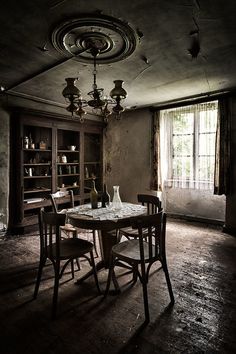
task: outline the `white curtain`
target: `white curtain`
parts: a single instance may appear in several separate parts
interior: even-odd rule
[[[160,162],[162,174],[162,190],[164,186],[179,188],[184,188],[207,189],[213,190],[214,186],[214,172],[215,150],[215,140],[217,116],[218,102],[215,101],[211,102],[203,103],[182,107],[160,111]]]

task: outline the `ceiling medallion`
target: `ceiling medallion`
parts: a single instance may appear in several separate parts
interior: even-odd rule
[[[55,49],[64,55],[74,56],[77,61],[88,63],[93,63],[93,58],[87,49],[91,47],[91,43],[95,43],[95,47],[99,50],[99,55],[97,58],[97,63],[105,64],[120,61],[130,56],[135,50],[137,43],[137,36],[134,30],[126,23],[112,17],[103,15],[84,15],[76,19],[68,20],[56,27],[52,34],[52,42]]]

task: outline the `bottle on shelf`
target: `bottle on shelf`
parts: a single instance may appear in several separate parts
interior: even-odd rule
[[[87,167],[85,167],[85,178],[88,179],[89,177],[89,172]]]
[[[34,145],[32,137],[30,132],[29,137],[29,147],[30,149],[34,149],[35,147],[35,143]]]
[[[29,138],[26,136],[24,136],[23,143],[23,147],[26,149],[30,148],[29,147]]]
[[[90,192],[90,197],[91,205],[92,209],[97,209],[98,207],[98,193],[95,186],[95,180],[92,180],[92,188]]]
[[[104,208],[110,205],[110,196],[108,192],[107,191],[107,187],[105,183],[104,186],[103,192],[101,198],[102,203],[102,207]]]

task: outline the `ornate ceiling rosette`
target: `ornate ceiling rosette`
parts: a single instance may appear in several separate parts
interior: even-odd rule
[[[120,61],[130,56],[135,50],[138,40],[137,34],[127,23],[109,16],[101,15],[83,15],[76,19],[67,20],[55,28],[52,34],[52,42],[55,49],[64,55],[72,56],[78,61],[86,63],[93,63],[93,58],[90,49],[95,47],[99,52],[97,59],[97,63],[106,64]]]

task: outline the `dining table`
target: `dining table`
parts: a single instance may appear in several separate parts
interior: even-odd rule
[[[117,209],[113,208],[111,204],[104,208],[98,202],[98,208],[94,209],[91,208],[91,204],[83,204],[67,210],[67,222],[77,228],[87,230],[96,230],[98,233],[101,255],[101,259],[96,264],[97,271],[103,268],[108,268],[109,266],[111,251],[112,247],[118,242],[119,229],[131,226],[131,218],[137,216],[147,214],[147,209],[145,205],[122,202],[121,208]],[[79,283],[90,276],[93,272],[89,272],[78,280]]]

